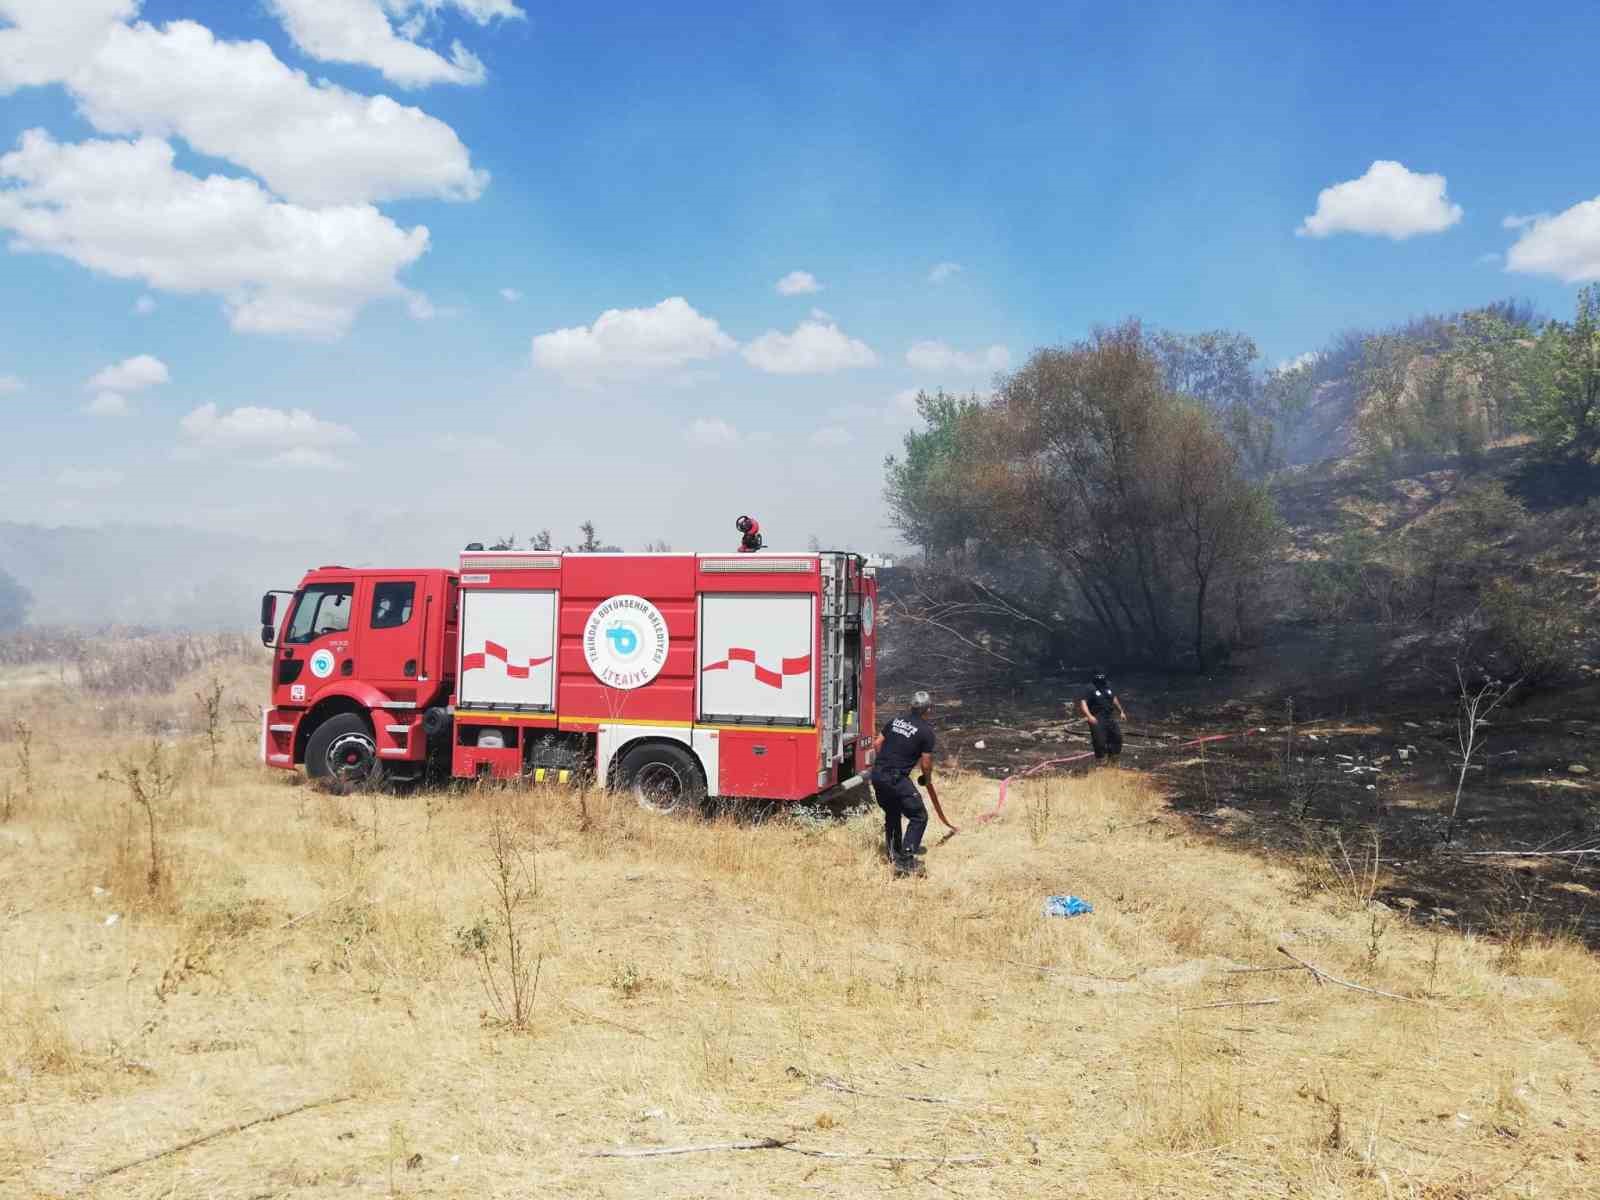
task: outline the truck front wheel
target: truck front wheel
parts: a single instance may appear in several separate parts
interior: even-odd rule
[[[650,743],[635,747],[622,756],[619,766],[619,782],[624,790],[631,792],[641,807],[653,812],[668,813],[697,808],[706,797],[706,786],[697,760],[686,748],[670,743]]]
[[[366,719],[352,712],[331,717],[316,728],[307,741],[305,764],[309,777],[338,792],[347,792],[365,784],[377,783],[382,777],[383,765],[377,755],[375,738]]]

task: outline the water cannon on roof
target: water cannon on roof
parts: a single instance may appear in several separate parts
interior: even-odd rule
[[[759,521],[748,515],[742,515],[735,521],[735,526],[742,536],[739,548],[739,553],[753,553],[762,549],[764,545],[764,539],[760,531]]]

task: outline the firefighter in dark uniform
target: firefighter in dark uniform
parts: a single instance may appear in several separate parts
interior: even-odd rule
[[[1080,712],[1088,719],[1093,749],[1097,762],[1103,763],[1109,760],[1114,765],[1118,762],[1122,747],[1121,721],[1127,718],[1120,700],[1111,688],[1105,672],[1096,672],[1092,677],[1090,686],[1078,703]]]
[[[927,692],[921,690],[913,696],[908,713],[889,719],[873,742],[874,762],[871,775],[875,796],[885,815],[885,848],[897,876],[925,873],[916,856],[922,852],[921,841],[929,820],[919,789],[909,776],[914,768],[920,772],[917,782],[926,785],[931,775],[935,736],[927,717],[932,702]]]

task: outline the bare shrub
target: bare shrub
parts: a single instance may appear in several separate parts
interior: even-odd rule
[[[180,780],[179,772],[158,741],[152,741],[141,763],[129,756],[114,769],[100,772],[98,778],[104,781],[120,783],[127,789],[129,801],[145,818],[148,841],[148,863],[145,879],[147,892],[153,899],[170,882],[165,871],[165,862],[160,833],[160,825]]]
[[[213,773],[218,766],[219,752],[223,729],[223,685],[219,679],[213,677],[205,691],[195,693],[195,699],[199,703]]]
[[[1483,678],[1475,688],[1467,682],[1466,676],[1458,662],[1456,669],[1459,691],[1459,711],[1457,719],[1458,748],[1462,757],[1458,780],[1444,835],[1446,843],[1453,838],[1468,774],[1473,768],[1473,759],[1483,748],[1482,730],[1490,714],[1504,702],[1521,681],[1515,680],[1509,683],[1491,678]]]
[[[128,638],[102,638],[82,641],[74,651],[73,659],[81,687],[96,694],[171,694],[183,678],[220,662],[245,658],[254,652],[249,640],[241,635],[220,634],[203,636],[165,634]]]
[[[14,759],[21,796],[25,800],[31,798],[34,788],[34,772],[32,752],[33,729],[30,723],[21,718],[10,723],[10,730],[15,743]],[[8,822],[13,818],[18,793],[16,785],[7,780],[4,793],[0,797],[0,822]]]
[[[537,991],[543,954],[535,955],[529,944],[526,915],[539,896],[536,851],[525,857],[518,840],[516,826],[503,803],[496,803],[489,811],[489,826],[483,849],[483,861],[492,894],[492,911],[460,940],[474,954],[485,993],[498,1022],[519,1031],[527,1029]]]
[[[1304,834],[1304,847],[1299,857],[1298,865],[1302,890],[1308,894],[1323,893],[1331,896],[1341,908],[1350,911],[1360,911],[1368,908],[1376,894],[1381,876],[1381,840],[1377,829],[1372,829],[1368,842],[1353,848],[1341,830],[1325,834],[1307,827]]]
[[[1559,581],[1546,574],[1524,582],[1504,578],[1494,580],[1483,593],[1482,611],[1487,620],[1491,647],[1503,661],[1508,673],[1532,686],[1555,679],[1571,662],[1576,646],[1581,611],[1564,596]]]

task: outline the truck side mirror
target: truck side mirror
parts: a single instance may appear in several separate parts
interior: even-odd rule
[[[262,596],[260,611],[261,635],[262,644],[269,647],[274,644],[275,636],[277,596],[270,592]]]

